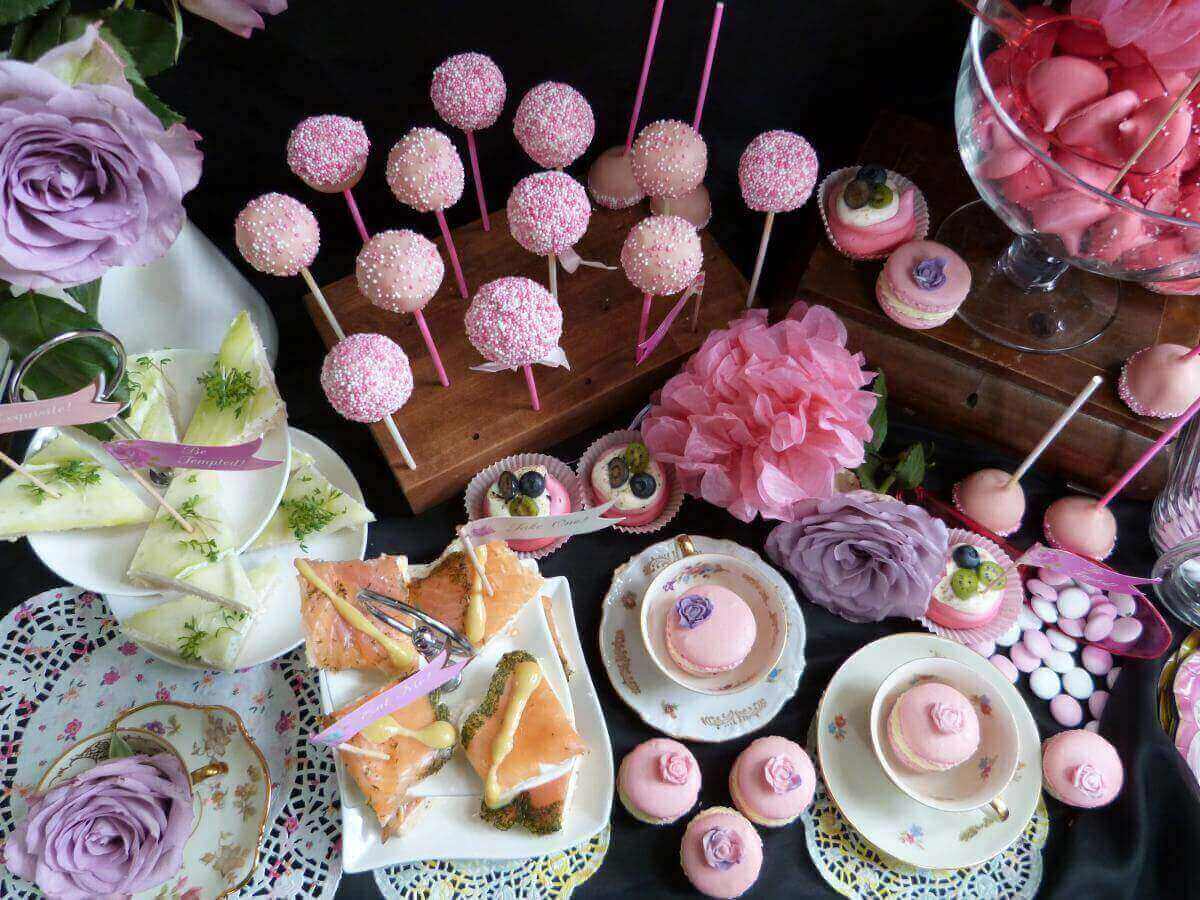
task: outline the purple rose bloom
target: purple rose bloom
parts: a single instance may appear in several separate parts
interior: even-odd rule
[[[822,500],[804,502],[795,521],[777,526],[767,538],[766,548],[771,560],[793,574],[807,598],[851,622],[879,621],[892,615],[916,619],[924,616],[936,581],[942,575],[948,550],[948,527],[922,509],[885,496],[858,491]]]
[[[104,762],[31,802],[28,814],[9,836],[4,848],[4,861],[10,872],[34,882],[52,900],[126,895],[154,888],[175,874],[181,866],[184,845],[191,832],[194,815],[190,779],[177,758],[169,754],[129,756]]]
[[[679,623],[682,628],[693,629],[712,616],[713,609],[712,602],[705,596],[697,594],[690,594],[682,597],[676,602],[676,611],[679,617]]]
[[[180,0],[180,5],[192,13],[209,20],[226,29],[244,38],[249,38],[254,29],[263,29],[265,25],[260,13],[275,15],[287,10],[287,0]]]
[[[38,289],[89,282],[116,265],[144,265],[162,256],[178,235],[185,217],[181,198],[198,183],[202,157],[195,144],[199,136],[178,124],[168,129],[135,97],[123,73],[123,65],[92,24],[79,39],[53,49],[34,63],[0,60],[0,278],[24,288]]]

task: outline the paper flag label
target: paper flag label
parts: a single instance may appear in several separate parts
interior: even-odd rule
[[[503,541],[562,537],[594,532],[617,524],[622,520],[618,518],[604,518],[603,514],[612,506],[613,500],[601,505],[560,515],[544,516],[499,516],[476,519],[469,522],[462,529],[462,535],[475,546],[492,541]]]
[[[265,469],[281,465],[282,461],[257,458],[253,455],[261,447],[262,437],[249,442],[230,446],[202,446],[142,440],[113,441],[104,444],[105,450],[125,468],[135,469],[155,467],[231,471],[248,471]]]
[[[562,346],[557,346],[548,356],[534,364],[550,367],[560,367],[570,370],[570,365]],[[471,367],[471,370],[488,373],[497,373],[507,371],[516,371],[519,366],[509,366],[496,362],[488,362]]]
[[[1140,578],[1124,575],[1065,550],[1052,549],[1040,544],[1035,544],[1017,561],[1017,565],[1023,565],[1048,568],[1072,578],[1102,589],[1137,595],[1142,595],[1137,586],[1155,582],[1159,579]]]
[[[71,394],[59,397],[32,401],[0,404],[0,434],[4,434],[44,427],[91,424],[113,418],[120,412],[123,405],[119,402],[101,400],[102,386],[99,378],[89,385]]]
[[[705,273],[701,271],[683,292],[675,304],[650,337],[637,346],[636,364],[639,364],[653,352],[665,337],[669,329],[684,307],[689,299],[695,296],[697,305],[702,301],[703,292],[705,284]]]

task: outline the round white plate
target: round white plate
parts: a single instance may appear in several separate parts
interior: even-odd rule
[[[98,593],[148,596],[158,594],[158,589],[134,585],[125,574],[147,527],[143,524],[30,535],[29,544],[40,560],[66,582]],[[230,525],[238,539],[239,550],[243,550],[257,537],[276,509],[286,485],[290,459],[290,440],[287,427],[281,426],[267,433],[256,456],[283,462],[280,466],[248,472],[225,472],[222,477],[223,499]],[[158,350],[153,356],[170,360],[161,364],[168,381],[175,387],[180,430],[186,427],[203,395],[197,379],[210,367],[216,355],[191,349]],[[74,428],[71,433],[96,459],[121,477],[126,486],[153,507],[155,502],[101,447],[99,442]],[[31,454],[58,431],[47,428],[36,431],[27,454]]]
[[[600,635],[601,657],[616,692],[650,727],[678,739],[705,742],[720,742],[740,737],[764,727],[796,692],[805,664],[805,626],[799,605],[787,581],[755,552],[731,541],[692,536],[697,552],[726,554],[751,563],[784,599],[788,618],[788,640],[780,662],[762,682],[730,695],[705,695],[690,691],[669,679],[651,660],[640,635],[640,604],[647,587],[660,570],[681,557],[674,537],[650,546],[616,569],[611,586],[603,599]]]
[[[1034,719],[1018,691],[984,658],[956,642],[922,633],[906,633],[887,636],[863,647],[842,664],[825,690],[817,714],[817,747],[823,776],[831,797],[851,825],[872,845],[901,861],[923,869],[955,869],[976,866],[990,859],[1016,841],[1033,817],[1041,791],[1041,742]],[[1003,822],[988,808],[952,813],[923,805],[905,794],[887,777],[873,749],[870,733],[870,710],[875,693],[890,673],[908,661],[936,656],[964,664],[983,679],[1015,717],[1020,741],[1017,769],[1012,781],[1000,795],[1011,814]],[[985,757],[975,762],[980,779],[991,776]],[[981,711],[987,716],[988,696],[978,697]]]
[[[276,559],[284,563],[284,572],[271,593],[265,597],[257,621],[245,638],[237,662],[238,669],[253,667],[287,653],[303,642],[304,636],[301,624],[299,587],[293,572],[292,561],[299,557],[333,560],[363,559],[366,550],[368,524],[307,540],[308,552],[302,551],[297,543],[291,543],[245,553],[240,560],[248,571]],[[363,494],[351,471],[341,458],[322,441],[294,427],[289,429],[292,447],[310,454],[314,458],[317,468],[338,490],[363,503]],[[163,595],[137,596],[108,594],[105,598],[118,623],[139,612],[157,605],[164,599]],[[206,667],[170,654],[144,649],[166,661],[185,668],[202,669]]]

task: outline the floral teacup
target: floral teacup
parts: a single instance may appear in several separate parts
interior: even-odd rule
[[[136,753],[150,755],[166,753],[176,757],[183,771],[188,771],[187,765],[181,755],[169,741],[147,730],[138,728],[110,728],[110,729],[81,738],[48,767],[36,787],[36,793],[41,794],[80,775],[107,759],[112,736],[117,735]],[[193,787],[211,778],[228,773],[228,767],[225,763],[213,761],[190,772],[190,779]]]

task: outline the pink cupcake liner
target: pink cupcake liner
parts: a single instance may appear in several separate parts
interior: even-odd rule
[[[970,518],[963,506],[960,499],[960,490],[961,482],[956,482],[952,489],[952,501],[955,508],[965,517]],[[993,533],[1000,537],[1008,537],[1020,529],[1021,523],[1020,520],[1015,527],[1007,530],[996,530]]]
[[[545,454],[524,453],[507,457],[494,463],[475,475],[466,487],[464,500],[468,521],[487,517],[484,512],[486,492],[503,471],[538,465],[544,466],[549,474],[561,482],[570,496],[572,511],[584,508],[583,488],[575,474],[566,463]],[[566,536],[557,539],[552,543],[536,551],[517,551],[518,558],[540,560],[563,546],[570,538]]]
[[[617,444],[644,440],[638,430],[619,430],[600,437],[590,445],[576,464],[576,471],[581,488],[585,507],[599,506],[599,501],[593,494],[590,482],[590,472],[601,455]],[[661,463],[670,481],[667,501],[660,515],[652,521],[639,526],[614,525],[614,530],[631,534],[648,534],[660,530],[676,516],[684,500],[684,490],[672,466]]]
[[[826,176],[819,185],[817,199],[818,208],[826,234],[830,242],[837,251],[852,260],[865,261],[885,259],[894,248],[879,253],[863,255],[852,253],[842,247],[835,239],[830,227],[825,199],[828,188],[852,177],[860,166],[840,168]],[[912,181],[889,169],[888,174],[894,181],[897,187],[902,191],[910,187],[914,189],[914,234],[909,240],[925,240],[929,230],[929,216],[927,204],[923,193]]]
[[[1014,563],[1005,551],[992,541],[971,531],[955,528],[950,528],[948,547],[963,543],[969,543],[987,551],[1004,569],[1007,581],[1000,608],[995,618],[985,624],[969,629],[958,629],[942,626],[925,617],[919,620],[924,627],[934,634],[969,646],[980,643],[993,642],[1007,631],[1016,621],[1025,598],[1021,577]]]

